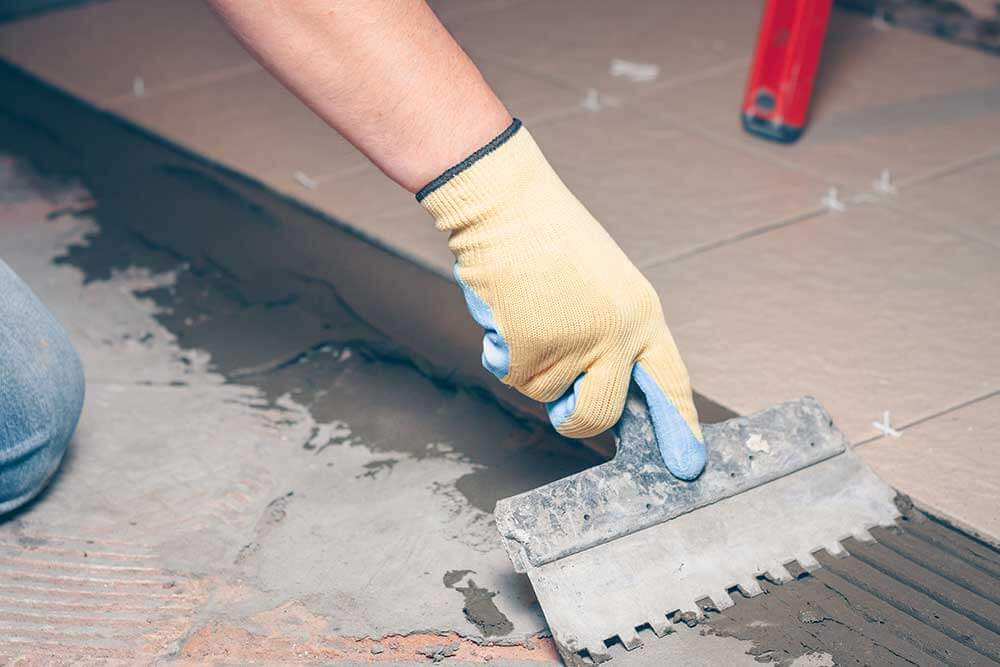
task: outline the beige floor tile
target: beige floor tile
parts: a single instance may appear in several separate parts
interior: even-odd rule
[[[477,16],[501,10],[507,11],[520,4],[531,0],[428,0],[429,5],[438,17],[445,25],[449,25],[452,21],[472,16]]]
[[[447,236],[435,229],[432,218],[415,199],[413,195],[399,186],[371,165],[366,165],[349,173],[323,178],[311,189],[305,188],[283,174],[265,175],[264,181],[345,224],[367,237],[442,274],[450,275],[453,259],[447,248]]]
[[[469,50],[510,60],[586,91],[590,89],[618,96],[628,96],[652,84],[611,75],[611,62],[616,59],[659,67],[657,81],[689,76],[693,73],[748,56],[754,43],[760,2],[712,0],[700,2],[651,2],[640,0],[609,2],[602,0],[552,0],[545,2],[527,2],[489,15],[473,14],[450,21],[449,26],[458,41]]]
[[[149,98],[117,104],[114,110],[137,123],[187,147],[255,177],[279,172],[291,176],[298,171],[314,178],[356,167],[366,161],[362,155],[314,114],[263,69],[232,77],[210,86],[200,86]]]
[[[282,149],[271,145],[252,146],[253,154],[237,157],[236,151],[249,149],[244,142],[230,142],[219,133],[207,130],[196,138],[199,147],[206,142],[223,142],[231,165],[252,172],[268,184],[303,201],[398,251],[415,258],[434,269],[450,274],[452,259],[445,246],[446,238],[434,230],[429,217],[410,194],[394,183],[317,119],[302,119],[307,109],[285,109],[286,105],[298,105],[282,88],[242,78],[228,82],[216,93],[206,90],[188,91],[184,106],[191,106],[195,97],[201,114],[216,114],[216,94],[225,95],[226,103],[223,108],[247,109],[280,108],[282,117],[288,119],[280,134],[272,117],[255,112],[222,120],[227,126],[254,127],[274,138],[292,135]],[[511,110],[526,122],[553,116],[576,106],[579,96],[568,87],[504,63],[486,60],[478,63],[484,75]],[[295,171],[303,171],[309,180],[315,180],[315,187],[305,187]],[[266,89],[268,96],[281,97],[282,103],[259,101]]]
[[[562,115],[579,108],[585,96],[571,86],[514,64],[493,59],[475,50],[470,50],[470,55],[494,91],[512,114],[530,126],[549,118]]]
[[[529,128],[560,176],[640,266],[677,256],[818,208],[824,191],[822,182],[689,132],[681,131],[666,119],[636,114],[629,106],[595,113],[584,112]]]
[[[355,168],[319,179],[313,187],[305,187],[284,170],[265,172],[263,180],[277,189],[292,194],[296,198],[334,217],[356,225],[366,224],[363,219],[415,206],[422,212],[413,195],[402,188],[369,163],[362,163]]]
[[[971,237],[1000,248],[1000,208],[992,194],[1000,183],[1000,148],[996,156],[936,177],[900,188],[897,196],[887,201],[904,211],[939,220],[965,232]]]
[[[385,230],[382,235],[387,239],[394,240],[393,248],[398,252],[417,261],[422,265],[444,276],[451,277],[455,259],[447,247],[448,238],[446,234],[437,230],[434,226],[432,218],[418,204],[414,208],[402,209],[387,215],[382,222]]]
[[[46,13],[0,26],[0,56],[89,101],[102,104],[119,97],[132,95],[134,77],[141,77],[148,95],[190,80],[209,79],[229,71],[244,71],[255,66],[251,58],[235,40],[202,0],[114,0],[107,2],[91,2],[72,8]]]
[[[642,97],[642,109],[655,115],[666,114],[677,122],[773,160],[793,164],[805,171],[825,176],[832,185],[848,186],[855,191],[870,191],[882,168],[889,168],[898,180],[916,178],[957,161],[981,154],[988,146],[1000,146],[1000,59],[907,31],[879,28],[863,17],[834,13],[812,104],[810,126],[797,144],[787,146],[752,137],[743,132],[738,117],[748,70],[733,68],[717,75],[655,90]]]
[[[888,482],[933,512],[1000,544],[1000,401],[1000,397],[995,396],[932,419],[904,430],[899,438],[887,437],[859,447],[856,451]]]
[[[743,414],[806,394],[817,396],[854,443],[877,434],[871,424],[889,409],[894,423],[903,424],[996,390],[1000,371],[1000,310],[996,306],[996,269],[1000,256],[996,248],[973,241],[945,225],[911,217],[894,210],[869,205],[852,207],[842,214],[828,214],[646,271],[661,295],[666,315],[698,390]]]

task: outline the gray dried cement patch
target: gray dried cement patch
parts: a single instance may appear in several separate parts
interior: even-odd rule
[[[182,580],[225,582],[197,618],[238,622],[295,600],[323,619],[325,632],[362,637],[430,630],[516,643],[545,629],[528,583],[512,573],[489,516],[455,487],[466,477],[482,505],[491,504],[490,494],[525,489],[540,475],[559,475],[591,464],[595,454],[543,432],[539,424],[517,421],[488,398],[432,382],[412,365],[351,341],[337,341],[338,329],[315,326],[322,336],[304,346],[292,304],[259,306],[259,312],[273,314],[249,322],[241,316],[256,309],[227,287],[223,271],[186,265],[185,260],[133,239],[105,236],[89,214],[28,217],[36,211],[21,206],[16,222],[1,227],[3,254],[67,326],[83,357],[88,379],[88,399],[78,432],[59,477],[38,502],[0,524],[0,538],[13,535],[24,548],[54,548],[67,539],[142,544]],[[239,367],[261,366],[234,380],[219,371],[211,352],[188,341],[207,343],[214,339],[222,350],[230,343],[240,348]],[[77,259],[96,262],[101,253],[128,257],[132,266],[87,274],[72,264]],[[476,578],[446,589],[441,577],[451,569],[475,570]],[[82,190],[65,203],[70,209],[93,205]],[[530,467],[535,477],[505,479],[502,471]],[[6,190],[26,181],[14,174]],[[292,344],[273,332],[288,331]]]
[[[508,635],[513,628],[511,622],[496,606],[493,600],[497,593],[478,586],[470,575],[475,573],[467,570],[453,570],[448,572],[443,576],[442,581],[446,588],[450,588],[462,593],[464,600],[463,612],[468,620],[481,630],[485,637]],[[458,585],[464,580],[464,585]]]

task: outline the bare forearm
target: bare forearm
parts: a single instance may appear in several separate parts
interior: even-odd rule
[[[298,0],[291,2],[264,0],[208,0],[255,57],[324,120],[337,130],[394,180],[413,193],[497,135],[511,122],[510,115],[483,79],[479,71],[422,0]]]

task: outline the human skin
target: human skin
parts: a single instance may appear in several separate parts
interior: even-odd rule
[[[476,67],[423,0],[208,0],[241,42],[277,78],[317,114],[353,144],[394,181],[414,193],[498,135],[513,121],[510,114],[494,93]]]

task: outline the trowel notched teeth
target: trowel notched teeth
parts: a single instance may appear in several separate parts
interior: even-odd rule
[[[642,641],[638,635],[637,631],[633,628],[626,628],[618,631],[617,636],[626,650],[630,651],[642,646]]]
[[[709,595],[713,610],[722,611],[731,607],[735,604],[730,594],[726,591],[719,591]]]
[[[590,660],[594,664],[600,664],[609,661],[612,657],[606,646],[603,643],[599,645],[586,647],[586,652]],[[586,664],[582,660],[577,664]]]
[[[855,531],[852,535],[854,539],[860,542],[869,543],[876,541],[874,537],[869,531],[870,527],[868,528],[863,528]]]
[[[833,542],[824,546],[822,549],[832,556],[838,558],[847,556],[848,552],[840,542]]]
[[[619,642],[627,652],[641,647],[644,643],[639,632],[648,629],[660,639],[675,631],[674,625],[680,622],[692,627],[705,620],[708,614],[721,612],[737,604],[740,597],[755,597],[765,592],[762,580],[775,584],[786,584],[798,578],[802,573],[811,572],[822,567],[814,553],[826,552],[836,557],[848,554],[841,542],[832,542],[812,552],[805,553],[783,563],[776,563],[767,567],[765,572],[736,583],[724,590],[717,590],[700,599],[682,603],[671,611],[663,613],[648,610],[643,614],[636,613],[636,620],[642,624],[631,628],[624,628],[606,638],[598,645],[581,650],[570,658],[563,657],[570,666],[600,664],[611,660]],[[864,529],[851,534],[856,539],[870,541],[875,539],[868,530]]]
[[[651,620],[647,621],[650,628],[657,637],[661,638],[672,631],[672,622],[667,618],[666,614],[660,614],[653,612],[646,614],[646,617]]]
[[[748,597],[754,597],[764,592],[759,582],[755,579],[749,579],[738,583],[737,586],[742,594]]]
[[[694,600],[685,604],[681,611],[673,616],[674,620],[684,623],[690,627],[693,627],[706,617],[702,608]]]
[[[785,564],[778,564],[770,567],[765,574],[766,578],[773,583],[778,584],[782,584],[792,580],[794,578],[787,568]]]
[[[795,559],[801,568],[807,572],[814,570],[820,567],[820,563],[812,553],[804,553],[796,556]]]

